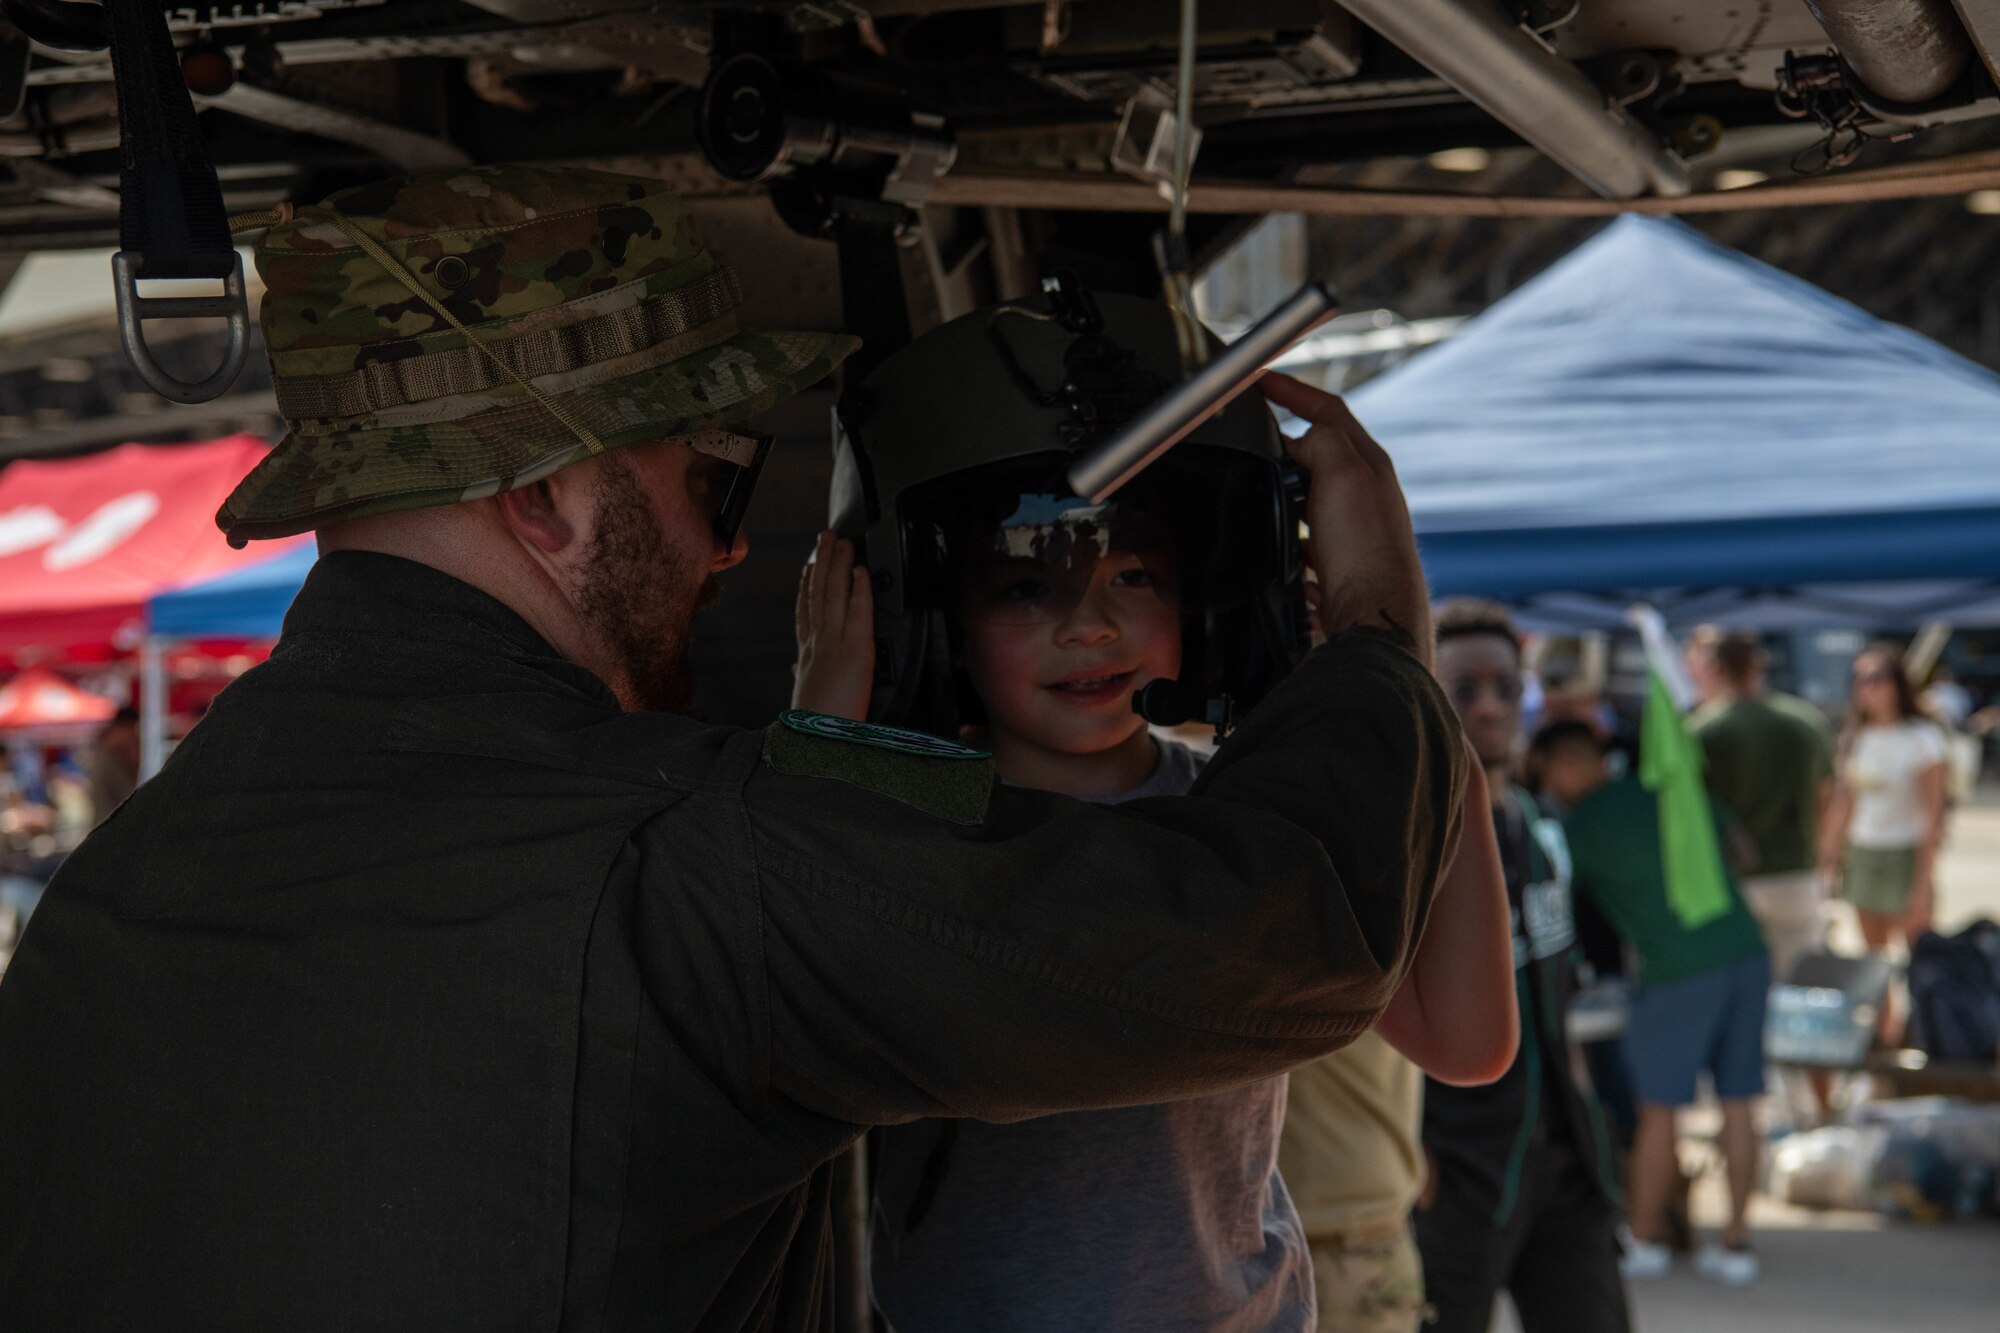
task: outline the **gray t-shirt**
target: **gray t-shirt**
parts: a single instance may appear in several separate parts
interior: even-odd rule
[[[873,1266],[876,1298],[894,1333],[1061,1333],[1066,1330],[1131,1330],[1135,1333],[1299,1333],[1315,1326],[1310,1257],[1299,1218],[1277,1171],[1277,1148],[1285,1109],[1286,1079],[1278,1078],[1215,1094],[1160,1105],[1061,1114],[1002,1126],[966,1120],[927,1120],[879,1132]],[[1102,803],[1186,793],[1204,761],[1185,745],[1161,739],[1161,763],[1146,784]]]

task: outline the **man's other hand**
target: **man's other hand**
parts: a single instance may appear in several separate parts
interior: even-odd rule
[[[1360,425],[1342,399],[1278,372],[1266,372],[1259,384],[1270,401],[1311,424],[1304,437],[1286,442],[1289,453],[1311,476],[1307,518],[1313,536],[1306,554],[1318,587],[1311,593],[1319,626],[1328,637],[1356,627],[1380,628],[1407,640],[1409,649],[1428,667],[1432,656],[1428,592],[1406,503],[1388,455]]]
[[[866,566],[857,566],[854,544],[823,530],[813,556],[803,570],[794,614],[797,646],[792,707],[865,721],[871,697],[875,662],[872,587]]]

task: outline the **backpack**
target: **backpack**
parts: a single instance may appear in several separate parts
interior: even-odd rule
[[[2000,1050],[2000,925],[1982,919],[1951,938],[1927,931],[1912,946],[1907,979],[1912,1004],[1910,1042],[1936,1060],[1992,1062]]]

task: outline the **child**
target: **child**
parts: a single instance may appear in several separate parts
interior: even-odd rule
[[[1667,1206],[1678,1179],[1677,1110],[1694,1102],[1699,1074],[1708,1072],[1723,1111],[1722,1145],[1731,1197],[1731,1216],[1718,1245],[1703,1247],[1696,1271],[1726,1285],[1745,1286],[1757,1279],[1757,1260],[1748,1243],[1747,1210],[1760,1152],[1753,1101],[1763,1093],[1763,1030],[1771,967],[1761,932],[1719,857],[1715,870],[1724,877],[1729,897],[1721,914],[1690,928],[1675,905],[1664,869],[1658,800],[1634,775],[1609,781],[1599,740],[1587,727],[1560,722],[1536,737],[1546,785],[1565,807],[1574,889],[1601,909],[1637,957],[1637,981],[1625,1041],[1627,1062],[1639,1105],[1629,1183],[1631,1240],[1624,1266],[1628,1278],[1663,1277],[1671,1265],[1664,1239]]]
[[[1060,1115],[1008,1126],[936,1120],[885,1130],[878,1139],[873,1274],[879,1307],[897,1331],[1074,1328],[1304,1330],[1314,1327],[1311,1269],[1303,1230],[1275,1166],[1286,1091],[1281,1078],[1169,1104]],[[1185,668],[1189,579],[1212,572],[1189,546],[1200,499],[1149,473],[1103,506],[1067,495],[1059,470],[983,473],[941,505],[926,545],[940,556],[936,591],[980,745],[990,750],[1003,779],[1108,804],[1188,792],[1203,762],[1190,747],[1154,736],[1133,700],[1150,682],[1180,680]],[[1468,823],[1467,852],[1437,894],[1423,948],[1382,1030],[1454,1077],[1481,1077],[1510,1060],[1513,1042],[1504,913],[1495,856]],[[850,544],[825,533],[800,588],[797,706],[865,718],[875,673],[872,592]]]

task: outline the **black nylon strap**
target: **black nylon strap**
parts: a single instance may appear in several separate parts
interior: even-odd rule
[[[912,330],[894,224],[886,219],[851,217],[842,220],[837,234],[839,275],[845,327],[862,338],[862,347],[851,355],[843,369],[843,384],[859,386],[887,356],[912,340]]]
[[[143,278],[224,278],[235,261],[219,183],[196,120],[161,0],[106,0],[121,133],[120,249],[143,256]]]

